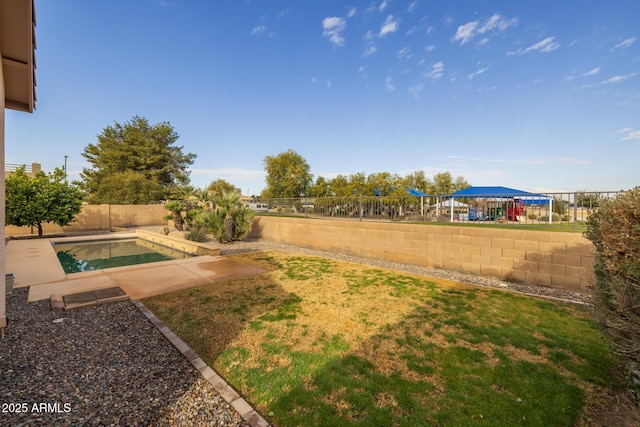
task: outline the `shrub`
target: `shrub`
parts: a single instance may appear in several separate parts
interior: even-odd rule
[[[192,225],[189,230],[185,235],[185,239],[196,242],[205,242],[207,238],[208,233],[206,227],[198,225]]]
[[[532,212],[533,213],[529,213],[527,217],[529,218],[527,219],[534,220],[538,219],[538,215]]]
[[[560,220],[561,219],[559,214],[555,212],[552,215],[552,222],[559,222]]]
[[[250,230],[253,222],[254,212],[240,201],[240,194],[231,192],[223,192],[221,196],[216,199],[216,208],[208,212],[204,211],[199,214],[195,220],[197,224],[204,227],[211,232],[216,240],[221,243],[230,243],[236,240],[241,240],[246,237]]]
[[[640,362],[640,186],[622,193],[615,198],[600,201],[600,209],[588,219],[585,236],[594,243],[596,250],[594,266],[596,281],[594,288],[594,306],[596,315],[612,338],[619,353],[637,366]]]

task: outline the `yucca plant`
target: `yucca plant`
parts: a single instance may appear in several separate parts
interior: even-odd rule
[[[216,199],[216,208],[211,211],[201,213],[197,218],[197,222],[207,228],[220,243],[229,243],[236,240],[240,240],[246,236],[250,230],[254,213],[250,208],[242,204],[240,200],[240,194],[236,192],[223,192],[221,196]]]

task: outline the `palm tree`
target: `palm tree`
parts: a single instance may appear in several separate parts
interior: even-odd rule
[[[218,241],[222,243],[229,243],[235,240],[240,240],[246,236],[250,230],[254,213],[250,208],[242,204],[240,197],[240,193],[223,191],[221,195],[216,200],[216,206],[214,210],[210,212],[204,212],[198,218],[198,222],[207,227]]]
[[[184,209],[184,205],[179,201],[172,201],[165,204],[165,209],[171,213],[164,218],[164,219],[168,220],[172,220],[177,230],[183,231],[185,227],[184,226],[185,222],[182,216],[182,212]]]

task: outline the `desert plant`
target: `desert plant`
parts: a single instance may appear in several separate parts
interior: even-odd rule
[[[185,223],[184,219],[182,215],[182,211],[184,210],[184,206],[182,202],[178,201],[171,201],[165,204],[165,209],[170,212],[164,219],[167,220],[172,220],[177,230],[182,231],[185,229]]]
[[[620,354],[636,365],[640,364],[640,186],[622,193],[613,199],[600,200],[600,209],[588,219],[585,236],[594,243],[596,250],[594,269],[596,280],[594,287],[594,308],[598,318],[612,338]]]
[[[527,219],[534,220],[538,219],[538,215],[532,212],[533,213],[529,213],[527,217],[529,218]]]
[[[222,243],[229,243],[235,240],[241,240],[247,235],[251,227],[254,212],[240,201],[240,197],[239,193],[233,192],[223,192],[221,196],[216,199],[216,208],[210,211],[200,213],[196,220],[197,223],[207,228],[213,235],[215,239]]]
[[[194,225],[189,228],[189,231],[185,235],[185,239],[188,240],[198,242],[202,242],[206,241],[208,233],[206,227],[199,225]]]

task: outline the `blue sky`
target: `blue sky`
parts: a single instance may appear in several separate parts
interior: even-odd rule
[[[37,105],[33,115],[8,111],[6,121],[6,163],[40,162],[46,172],[63,165],[66,154],[72,179],[87,165],[80,153],[108,125],[142,115],[154,123],[167,120],[175,128],[184,151],[199,155],[191,172],[192,183],[200,188],[221,177],[246,192],[257,194],[265,187],[263,158],[293,149],[307,160],[315,177],[333,178],[338,174],[389,172],[404,175],[421,169],[430,177],[444,171],[463,176],[473,185],[499,185],[532,191],[617,190],[640,186],[640,3],[636,0],[418,1],[186,0],[114,0],[108,1],[36,0]]]

